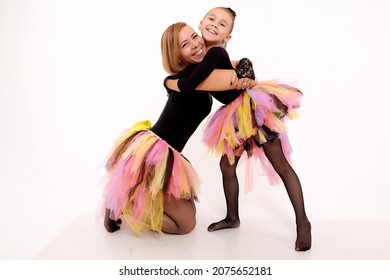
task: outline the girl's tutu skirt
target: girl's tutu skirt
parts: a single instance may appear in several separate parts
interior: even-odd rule
[[[266,157],[261,146],[266,142],[278,138],[281,140],[283,151],[287,159],[290,161],[291,148],[288,141],[285,119],[298,117],[297,110],[300,105],[302,94],[300,90],[285,83],[280,80],[271,80],[269,81],[259,82],[253,87],[245,91],[235,100],[229,104],[219,108],[210,119],[206,127],[203,137],[203,141],[208,147],[210,151],[215,153],[220,156],[225,155],[228,157],[230,163],[233,164],[236,156],[242,156],[245,150],[248,158],[246,162],[246,178],[253,178],[252,173],[252,159],[259,159],[265,173],[268,177],[270,184],[273,185],[280,183],[280,177],[279,177]],[[252,189],[253,181],[246,180],[246,186],[247,190]]]
[[[200,182],[198,175],[190,163],[177,151],[150,130],[151,125],[149,121],[139,122],[119,136],[113,148],[106,165],[107,173],[104,192],[104,206],[110,210],[110,219],[117,220],[122,215],[133,230],[138,233],[147,230],[153,230],[161,233],[163,217],[163,210],[164,199],[194,199],[198,193]]]

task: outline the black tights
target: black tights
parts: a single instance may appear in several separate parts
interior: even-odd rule
[[[297,228],[297,239],[295,245],[295,249],[298,251],[305,251],[310,249],[311,245],[311,226],[305,212],[303,195],[301,185],[298,177],[284,155],[281,144],[280,139],[274,139],[263,144],[264,152],[275,170],[281,178],[286,188],[289,197],[295,212]],[[213,231],[221,229],[238,227],[240,224],[238,204],[239,187],[236,172],[239,157],[236,157],[235,163],[231,166],[227,157],[223,156],[221,159],[220,164],[223,180],[223,184],[227,208],[227,214],[225,219],[210,225],[208,229],[209,231]]]

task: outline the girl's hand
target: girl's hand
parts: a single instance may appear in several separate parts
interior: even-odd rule
[[[249,88],[255,85],[256,82],[257,81],[250,78],[241,78],[240,80],[239,78],[236,89],[240,90],[241,89]],[[236,81],[238,77],[236,72],[234,72],[231,78],[231,85],[233,85]]]
[[[246,58],[242,58],[239,62],[235,70],[236,74],[239,79],[237,86],[237,89],[245,89],[254,86],[255,82],[255,75],[254,70],[252,64],[250,60]]]

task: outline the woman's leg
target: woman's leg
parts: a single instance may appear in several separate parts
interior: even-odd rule
[[[232,166],[229,162],[227,156],[222,156],[220,162],[220,167],[222,174],[224,191],[227,209],[227,213],[226,218],[218,222],[212,224],[208,227],[208,231],[214,231],[227,228],[235,228],[240,226],[239,211],[238,206],[239,198],[239,186],[236,171],[237,165],[240,157],[236,157],[235,162]]]
[[[188,200],[184,199],[177,199],[165,197],[164,200],[164,208],[163,219],[162,232],[170,234],[186,234],[193,230],[196,224],[196,220],[195,216],[196,212],[196,208],[193,199]]]
[[[297,238],[295,248],[298,251],[305,251],[311,249],[311,225],[305,213],[304,200],[301,185],[298,177],[295,172],[286,159],[282,149],[280,139],[275,139],[264,144],[263,145],[265,154],[270,161],[275,170],[281,178],[285,186],[291,202],[293,206],[296,218],[297,232]]]

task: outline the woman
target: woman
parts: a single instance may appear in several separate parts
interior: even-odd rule
[[[225,49],[226,43],[230,40],[236,14],[229,8],[218,7],[211,10],[200,23],[199,27],[207,47],[207,53],[202,61],[192,73],[190,77],[177,80],[167,80],[166,86],[174,90],[183,91],[194,89],[211,91],[212,96],[224,104],[216,113],[210,121],[204,135],[204,140],[210,149],[221,155],[220,165],[223,178],[223,184],[227,208],[227,214],[225,218],[209,226],[208,230],[213,231],[221,229],[239,227],[240,223],[238,207],[238,197],[239,189],[236,171],[238,161],[245,150],[248,156],[260,159],[272,185],[277,183],[278,175],[282,179],[294,209],[296,218],[297,234],[295,245],[295,251],[305,251],[311,249],[311,225],[306,215],[301,185],[298,177],[289,163],[289,153],[286,135],[286,127],[283,121],[286,117],[294,117],[294,111],[299,105],[301,93],[298,89],[275,81],[257,83],[255,87],[244,91],[223,91],[229,89],[228,76],[220,70],[213,69],[233,69],[228,55]],[[255,78],[250,61],[244,59],[239,62],[238,78]],[[247,177],[251,177],[250,170],[251,166],[248,160],[247,165]],[[252,86],[244,79],[240,87],[247,87]]]
[[[104,192],[105,219],[104,224],[108,232],[113,232],[119,229],[120,216],[123,216],[133,230],[138,233],[145,230],[176,234],[186,234],[194,228],[196,221],[194,200],[198,192],[199,180],[195,171],[191,165],[181,154],[186,143],[201,122],[210,113],[212,102],[210,96],[207,92],[192,89],[183,93],[170,93],[166,105],[156,124],[152,128],[149,121],[139,122],[119,136],[110,154],[106,165],[107,175]],[[177,23],[168,27],[164,33],[161,40],[162,56],[164,69],[176,79],[189,76],[197,63],[203,59],[206,51],[203,39],[190,27],[183,23]]]

